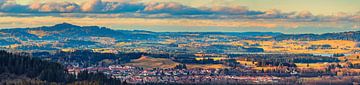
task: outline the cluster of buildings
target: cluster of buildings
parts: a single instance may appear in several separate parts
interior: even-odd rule
[[[210,83],[208,82],[218,83],[222,82],[233,83],[246,82],[250,84],[272,83],[278,83],[279,81],[283,81],[288,80],[288,79],[280,77],[266,76],[236,76],[226,75],[222,69],[161,69],[143,70],[145,69],[130,66],[118,65],[110,65],[112,66],[104,67],[89,67],[85,68],[70,66],[66,68],[69,73],[77,75],[78,74],[82,71],[93,72],[93,73],[100,72],[112,77],[128,83],[140,84],[143,83],[178,83],[189,84]]]

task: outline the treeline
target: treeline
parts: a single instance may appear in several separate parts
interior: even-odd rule
[[[214,61],[213,59],[206,59],[199,61],[200,60],[195,60],[196,55],[195,57],[193,54],[178,54],[174,55],[166,54],[162,54],[142,53],[120,53],[116,54],[112,53],[100,53],[94,52],[90,50],[77,50],[73,52],[66,52],[60,51],[55,53],[43,52],[35,52],[31,54],[31,55],[35,57],[39,57],[42,59],[49,59],[54,62],[60,62],[65,65],[70,64],[78,63],[81,66],[86,67],[96,65],[105,65],[122,64],[130,62],[132,60],[140,58],[142,56],[148,56],[156,58],[169,58],[176,62],[190,64],[218,64],[222,63],[218,61]],[[113,62],[106,64],[102,64],[102,60],[103,62],[105,60],[109,60]]]
[[[360,31],[352,31],[348,32],[333,33],[319,34],[287,34],[279,35],[273,38],[275,40],[347,40],[360,41]]]
[[[261,62],[265,61],[274,62],[280,62],[297,63],[311,63],[328,62],[339,62],[338,58],[334,57],[330,57],[320,56],[309,54],[230,54],[229,57],[243,58],[252,61]]]
[[[187,58],[179,57],[175,57],[173,60],[173,61],[185,64],[222,64],[222,62],[213,60],[214,59],[209,59],[197,60],[194,58]]]
[[[66,52],[60,51],[62,52],[57,52],[54,54],[53,54],[46,52],[38,52],[32,53],[32,56],[37,57],[42,57],[42,59],[48,58],[55,62],[60,62],[64,64],[67,63],[78,63],[82,66],[86,67],[88,66],[97,65],[101,64],[101,61],[106,60],[111,60],[112,62],[108,64],[121,64],[129,62],[133,59],[137,59],[141,57],[144,53],[120,53],[116,54],[112,53],[101,53],[93,52],[90,50],[77,50],[73,52]]]
[[[41,59],[25,56],[9,53],[5,51],[0,51],[0,76],[5,76],[5,77],[0,77],[0,84],[2,85],[25,84],[23,85],[44,83],[61,84],[76,84],[74,83],[83,84],[88,84],[90,83],[104,85],[117,85],[122,84],[122,82],[118,80],[108,77],[105,75],[101,73],[96,73],[82,72],[77,76],[68,73],[65,69],[61,64],[42,60]],[[14,77],[7,77],[6,76],[10,76],[8,75],[16,76]],[[18,81],[13,81],[13,80],[17,80]]]

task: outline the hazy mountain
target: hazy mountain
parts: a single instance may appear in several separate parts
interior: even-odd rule
[[[117,40],[130,40],[134,39],[138,40],[147,39],[155,39],[159,37],[157,36],[181,36],[189,34],[199,34],[198,38],[199,37],[201,37],[213,35],[220,35],[235,36],[239,37],[258,36],[274,36],[281,35],[281,33],[265,32],[246,32],[242,33],[234,32],[155,32],[139,30],[130,31],[128,30],[113,30],[109,28],[96,26],[79,26],[67,23],[60,23],[62,24],[57,24],[53,26],[47,26],[32,28],[20,28],[4,29],[0,30],[0,37],[4,38],[13,37],[11,38],[16,38],[19,40],[25,40],[23,41],[32,40],[54,40],[75,39],[82,39],[88,37],[107,37],[114,38]],[[4,42],[9,40],[1,39]]]
[[[102,40],[109,40],[113,42],[131,40],[139,40],[151,38],[156,38],[156,36],[153,36],[147,33],[145,34],[137,33],[141,31],[113,30],[109,28],[108,28],[96,26],[79,26],[67,23],[60,23],[62,24],[57,24],[53,26],[47,26],[32,28],[18,28],[4,29],[0,30],[0,45],[22,44],[24,44],[24,42],[53,42],[66,43],[62,46],[71,46],[90,45],[94,45],[101,41]],[[30,47],[25,47],[28,48]]]
[[[152,44],[151,46],[156,45],[160,45],[158,43],[166,40],[167,39],[184,39],[176,43],[183,43],[196,42],[205,43],[204,38],[210,38],[214,39],[218,41],[239,40],[249,39],[256,40],[286,40],[290,39],[297,40],[324,40],[328,39],[347,40],[351,40],[360,41],[360,31],[346,32],[335,33],[317,34],[285,34],[274,32],[213,32],[155,32],[140,30],[114,30],[109,28],[96,26],[79,26],[67,23],[63,23],[52,26],[47,26],[31,28],[20,28],[4,29],[0,30],[0,46],[7,46],[19,44],[11,47],[16,47],[17,49],[30,50],[38,49],[43,50],[52,50],[60,48],[87,48],[106,47],[113,46],[119,42],[139,42],[139,41]],[[145,44],[145,46],[150,46]]]
[[[120,38],[124,36],[122,33],[108,28],[95,26],[82,26],[84,27],[74,25],[67,23],[61,23],[63,24],[59,24],[52,26],[48,26],[33,28],[20,28],[8,29],[0,30],[0,32],[7,33],[6,35],[10,36],[14,36],[23,39],[50,39],[69,38],[85,37],[92,36],[103,37],[107,37]]]

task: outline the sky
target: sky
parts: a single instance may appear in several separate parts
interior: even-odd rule
[[[360,0],[0,0],[0,28],[15,28],[26,27],[49,26],[59,23],[66,22],[82,26],[95,25],[107,27],[119,30],[144,30],[164,32],[194,31],[205,32],[247,32],[252,31],[267,32],[300,33],[323,33],[332,32],[355,31],[360,30],[360,4]]]

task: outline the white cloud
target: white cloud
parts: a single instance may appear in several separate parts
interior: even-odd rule
[[[86,2],[81,5],[81,10],[85,12],[89,12],[101,10],[100,8],[102,5],[102,1],[100,0],[90,0]]]

